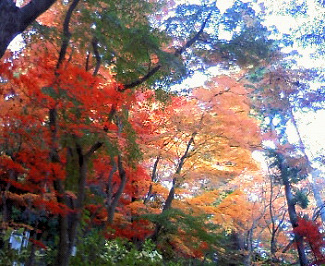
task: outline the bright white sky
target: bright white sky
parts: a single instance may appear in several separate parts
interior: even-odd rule
[[[325,110],[321,110],[316,113],[312,112],[296,114],[299,123],[298,127],[302,138],[305,145],[307,149],[308,155],[312,159],[322,154],[325,155]],[[294,128],[289,131],[290,138],[289,141],[296,142],[296,134]]]

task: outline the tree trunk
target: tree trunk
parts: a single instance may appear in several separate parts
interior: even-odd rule
[[[153,195],[152,194],[153,182],[155,182],[157,177],[157,173],[158,165],[160,158],[160,156],[157,156],[157,157],[154,164],[151,177],[151,182],[152,182],[149,187],[147,195],[144,200],[143,203],[144,204],[146,204]]]
[[[324,203],[322,199],[319,187],[317,185],[317,180],[319,180],[320,179],[321,171],[317,170],[313,170],[312,173],[312,179],[310,182],[312,189],[317,208],[319,210],[319,214],[321,218],[323,224],[325,224],[325,212]]]
[[[273,209],[273,201],[274,187],[273,178],[270,174],[270,190],[271,190],[269,202],[269,212],[271,220],[271,239],[270,243],[271,245],[270,249],[271,253],[271,259],[272,261],[275,260],[276,256],[275,254],[277,250],[276,235],[277,229],[276,224],[276,220],[274,216]]]
[[[111,194],[107,196],[111,197],[108,199],[108,203],[110,203],[107,208],[108,214],[107,223],[112,225],[116,208],[124,190],[127,180],[126,173],[123,166],[122,162],[122,158],[119,154],[118,158],[117,167],[119,174],[120,178],[120,182],[121,181],[119,186],[118,189],[114,195],[111,195],[112,192],[109,193]],[[115,163],[113,167],[114,173],[116,168]]]
[[[295,205],[296,203],[293,195],[291,189],[291,185],[286,171],[287,167],[284,163],[284,159],[279,157],[279,161],[280,165],[279,166],[281,174],[281,176],[285,190],[286,201],[287,201],[288,212],[292,228],[294,228],[298,226],[298,217],[296,212]],[[305,266],[303,265],[308,265],[308,261],[305,252],[305,250],[302,237],[298,234],[294,234],[294,240],[296,244],[296,247],[298,252],[300,265]]]
[[[190,156],[190,149],[192,145],[193,143],[194,145],[194,139],[197,133],[198,132],[194,132],[191,137],[187,144],[186,150],[185,151],[179,162],[179,163],[175,172],[175,175],[179,176],[180,174],[186,159]],[[163,214],[168,210],[170,209],[175,195],[175,190],[178,184],[177,183],[177,179],[175,176],[172,181],[172,186],[170,190],[164,206],[162,211],[162,215]],[[158,238],[159,232],[160,232],[162,228],[161,224],[157,223],[154,232],[151,237],[152,241],[156,243]]]
[[[68,223],[68,214],[60,214],[58,218],[59,240],[58,250],[57,255],[56,261],[54,265],[59,266],[64,266],[68,265],[69,257],[70,257],[69,250],[69,237],[68,232],[69,228]],[[51,135],[50,157],[51,163],[59,163],[60,161],[59,155],[57,149],[58,142],[57,131],[58,130],[57,125],[57,110],[53,108],[49,110],[49,127]],[[53,185],[57,195],[57,202],[66,206],[68,202],[65,195],[64,185],[61,179],[53,180]]]
[[[250,266],[252,261],[253,249],[253,232],[255,225],[253,224],[251,228],[247,231],[246,241],[244,248],[246,252],[244,255],[243,265],[244,264],[246,266]]]
[[[68,214],[60,214],[58,218],[59,240],[57,255],[55,264],[53,265],[60,266],[68,265],[69,257],[70,257],[69,250],[69,237],[68,233],[69,229],[69,221]],[[54,181],[54,185],[55,189],[56,190],[58,195],[57,198],[58,203],[65,204],[66,206],[67,201],[64,195],[64,192],[63,185],[60,179],[56,181]]]
[[[55,188],[58,192],[58,202],[62,203],[69,207],[73,208],[73,213],[67,214],[61,214],[59,217],[59,221],[60,239],[56,261],[55,265],[60,266],[68,266],[71,254],[76,241],[77,232],[81,219],[84,203],[86,187],[86,182],[88,170],[88,165],[90,156],[98,149],[102,146],[102,143],[98,142],[93,145],[86,154],[83,154],[81,147],[76,141],[76,150],[78,155],[79,161],[79,175],[77,197],[75,201],[75,206],[70,206],[67,199],[61,180],[55,182],[56,187]]]
[[[285,190],[286,198],[288,206],[288,212],[293,229],[294,228],[298,226],[297,214],[295,208],[295,204],[293,200],[293,196],[291,190],[291,188],[289,182],[285,182],[284,187],[285,185]],[[308,265],[308,261],[305,252],[305,250],[302,237],[300,235],[296,234],[295,233],[294,237],[299,257],[300,265]]]
[[[269,213],[271,220],[271,228],[269,228],[271,235],[270,245],[270,249],[271,255],[270,253],[271,261],[271,265],[277,265],[277,263],[279,263],[278,257],[277,259],[276,253],[278,250],[277,242],[277,238],[282,229],[281,228],[282,225],[285,219],[286,211],[284,211],[279,215],[275,215],[275,211],[274,208],[273,203],[279,196],[278,192],[275,196],[274,190],[275,186],[274,185],[274,181],[272,176],[270,172],[269,174],[270,178],[270,188],[269,209]]]
[[[12,0],[0,0],[0,58],[3,56],[7,48],[10,43],[17,35],[21,33],[40,15],[44,12],[51,7],[51,5],[57,0],[31,0],[28,4],[21,8],[18,8]]]

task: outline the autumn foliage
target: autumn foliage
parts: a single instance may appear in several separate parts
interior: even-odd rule
[[[314,257],[313,265],[321,265],[325,263],[324,250],[323,251],[325,243],[324,240],[324,235],[321,231],[321,227],[320,223],[304,218],[299,218],[298,222],[298,226],[293,229],[294,233],[298,234],[303,237],[303,241],[309,245]]]
[[[167,103],[158,102],[151,91],[122,91],[120,85],[115,82],[113,76],[94,75],[69,62],[65,62],[58,69],[52,44],[43,43],[38,49],[36,62],[32,53],[21,60],[15,60],[13,64],[2,64],[3,77],[9,79],[2,91],[1,133],[4,152],[1,156],[1,175],[3,202],[9,212],[13,203],[20,210],[33,210],[36,214],[40,211],[47,213],[47,217],[68,216],[84,210],[88,215],[86,227],[109,226],[114,233],[106,234],[111,238],[117,236],[141,240],[151,236],[156,223],[140,216],[151,214],[159,215],[170,192],[162,182],[176,182],[177,199],[173,199],[172,206],[199,216],[218,213],[212,206],[218,196],[218,192],[206,192],[196,189],[196,196],[189,197],[201,183],[206,183],[206,189],[217,191],[219,183],[245,171],[257,169],[250,155],[251,150],[259,146],[258,126],[255,119],[249,117],[249,109],[245,102],[247,92],[240,84],[225,76],[217,78],[205,88],[195,90],[191,99],[172,95]],[[203,257],[201,248],[185,244],[196,241],[180,228],[171,244],[184,255]],[[81,184],[81,160],[85,160],[87,150],[92,154],[86,182]],[[160,158],[156,178],[150,178],[150,169],[154,158]],[[81,196],[80,185],[86,190],[85,201],[78,209],[76,203]],[[181,159],[183,164],[180,171],[175,170]],[[53,162],[51,155],[54,151],[58,158]],[[55,124],[50,116],[55,109]],[[187,146],[191,136],[195,138],[192,144]],[[58,187],[58,182],[64,182],[64,187]],[[5,221],[11,223],[9,215]]]
[[[182,93],[162,86],[166,80],[172,81],[183,66],[180,62],[190,54],[183,54],[191,45],[207,37],[203,30],[214,12],[203,12],[202,23],[197,32],[191,32],[175,41],[167,34],[163,35],[158,28],[151,28],[150,19],[144,15],[159,9],[156,1],[111,2],[109,1],[57,1],[48,12],[38,18],[33,32],[27,36],[25,46],[20,54],[7,53],[0,63],[0,183],[1,235],[23,228],[31,233],[29,261],[33,262],[37,249],[56,252],[47,259],[54,265],[68,265],[71,255],[78,248],[74,263],[85,255],[77,252],[93,246],[107,253],[110,245],[123,238],[126,251],[140,250],[150,242],[163,256],[166,261],[187,260],[200,263],[219,263],[223,265],[236,265],[244,259],[246,266],[255,261],[289,262],[292,257],[280,253],[289,243],[290,221],[285,204],[294,202],[294,207],[302,202],[300,185],[292,186],[308,175],[307,159],[298,153],[296,147],[281,140],[283,131],[264,125],[278,119],[291,107],[286,98],[299,93],[289,86],[277,94],[274,89],[286,85],[276,75],[285,76],[282,69],[267,73],[255,84],[249,79],[251,63],[246,68],[243,60],[239,62],[240,70],[223,71],[211,77],[201,86]],[[324,242],[320,224],[313,221],[300,218],[293,232],[308,244],[314,255],[314,263],[324,263]],[[273,157],[268,159],[262,147],[271,142],[276,146]],[[230,48],[229,53],[224,51],[210,56],[216,60],[234,54]],[[155,19],[163,19],[168,9],[164,8]],[[295,193],[291,201],[287,200],[291,188]],[[170,3],[168,7],[178,9],[176,3]],[[193,24],[191,30],[199,27]]]

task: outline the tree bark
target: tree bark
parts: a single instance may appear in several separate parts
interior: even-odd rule
[[[162,213],[163,214],[168,210],[170,209],[175,196],[175,190],[178,185],[177,182],[177,176],[180,174],[186,159],[190,156],[190,149],[192,145],[193,143],[194,145],[194,139],[197,133],[198,132],[194,132],[191,137],[187,144],[186,150],[185,151],[179,162],[179,163],[175,172],[175,176],[172,181],[172,186],[166,199],[165,204],[163,208]],[[162,229],[162,225],[158,223],[157,222],[154,232],[150,238],[154,241],[152,242],[157,242],[159,233]]]
[[[57,256],[55,265],[60,266],[65,266],[69,265],[70,256],[71,256],[73,248],[75,245],[77,235],[77,231],[81,220],[86,190],[86,182],[88,171],[88,166],[89,160],[95,151],[99,149],[103,144],[99,142],[94,144],[89,150],[86,154],[84,154],[80,145],[76,141],[76,150],[78,155],[79,171],[78,184],[77,197],[73,205],[74,206],[69,206],[68,200],[65,195],[65,191],[62,184],[61,180],[56,181],[56,186],[55,188],[58,192],[58,202],[62,203],[69,207],[73,208],[73,212],[69,214],[59,214],[59,225],[60,239]]]
[[[144,204],[146,204],[150,199],[153,195],[152,194],[153,182],[155,182],[157,174],[157,170],[159,161],[160,160],[160,156],[157,156],[157,157],[154,164],[151,177],[151,182],[152,182],[149,187],[147,195],[144,200],[143,203]]]
[[[321,218],[323,224],[325,224],[325,215],[324,202],[321,195],[320,189],[322,188],[321,186],[317,186],[317,181],[321,179],[321,171],[319,170],[313,170],[311,174],[312,174],[312,179],[310,182],[312,189],[314,197],[316,203],[317,209]]]
[[[18,8],[12,0],[0,0],[0,58],[3,56],[7,48],[10,43],[17,35],[21,33],[39,16],[51,7],[51,5],[57,0],[32,0],[26,5],[20,8]]]
[[[269,204],[268,202],[269,213],[271,221],[271,225],[269,229],[271,234],[270,246],[271,258],[271,265],[276,265],[279,261],[276,255],[276,253],[278,250],[277,242],[277,238],[282,229],[281,228],[283,224],[285,217],[287,211],[285,209],[281,214],[275,215],[274,204],[273,204],[279,196],[279,191],[275,196],[274,191],[274,181],[272,176],[270,172],[269,174],[270,182],[270,191]]]
[[[119,154],[118,157],[117,167],[121,181],[117,191],[115,193],[109,200],[110,200],[110,204],[109,204],[107,209],[108,213],[107,223],[112,225],[116,208],[124,190],[127,180],[126,172],[125,171],[123,167],[121,154],[120,156]]]
[[[293,229],[294,228],[298,226],[297,214],[296,211],[295,207],[295,203],[293,203],[293,196],[291,191],[291,187],[288,181],[287,180],[284,184],[287,203],[288,205],[288,212]],[[296,245],[299,257],[300,265],[308,265],[308,261],[305,253],[305,249],[303,244],[303,240],[301,236],[297,234],[294,234],[294,238]]]
[[[54,265],[61,265],[63,266],[68,265],[69,257],[66,253],[69,249],[68,225],[68,219],[67,215],[60,214],[58,218],[59,228],[59,241],[57,257],[56,264]],[[51,134],[50,158],[51,163],[59,163],[60,160],[57,148],[58,143],[57,130],[57,113],[56,109],[49,109],[49,127]],[[67,203],[65,192],[62,180],[58,179],[53,181],[53,185],[55,190],[57,194],[57,199],[58,203],[66,205]]]
[[[279,168],[281,175],[281,176],[285,190],[285,194],[288,208],[288,212],[291,224],[293,228],[294,228],[298,226],[298,218],[297,213],[295,207],[296,203],[293,195],[291,190],[291,186],[288,175],[287,170],[285,170],[289,167],[285,164],[284,159],[282,156],[278,155],[279,164]],[[294,236],[294,240],[296,244],[296,247],[298,252],[300,265],[305,266],[303,265],[308,265],[308,261],[305,252],[305,250],[302,237],[299,235],[295,233]]]

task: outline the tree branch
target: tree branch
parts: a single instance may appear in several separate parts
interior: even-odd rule
[[[163,65],[159,64],[158,65],[151,69],[147,74],[135,81],[128,84],[124,84],[121,90],[119,91],[125,91],[125,90],[133,88],[139,85],[140,85],[146,81],[156,73],[159,71],[162,66]]]
[[[59,69],[59,68],[63,61],[64,60],[71,36],[70,29],[69,31],[69,26],[72,15],[73,10],[75,9],[80,0],[74,0],[70,6],[65,17],[65,18],[63,26],[63,33],[61,49],[59,55],[59,57],[56,68]]]
[[[181,55],[185,50],[193,45],[199,38],[203,32],[205,28],[207,23],[211,16],[211,12],[210,12],[205,20],[202,24],[199,31],[190,39],[186,42],[184,46],[179,49],[175,51],[174,56],[177,57]],[[143,83],[153,76],[153,75],[159,71],[162,66],[163,65],[159,64],[153,68],[145,75],[137,80],[132,82],[128,84],[124,84],[123,88],[119,91],[124,91],[128,89],[133,88]]]
[[[193,45],[199,38],[203,32],[209,19],[210,19],[212,13],[210,12],[205,20],[202,24],[200,30],[190,39],[186,42],[184,46],[177,50],[174,55],[176,56],[180,56],[185,50]]]
[[[22,32],[40,15],[50,8],[55,1],[56,3],[56,0],[31,0],[28,4],[21,8],[20,7],[21,18],[20,31]]]
[[[87,152],[85,155],[86,158],[90,157],[93,153],[99,149],[103,144],[103,142],[96,142]]]
[[[155,182],[156,177],[157,175],[157,171],[158,165],[160,158],[160,156],[157,156],[156,160],[155,160],[152,172],[151,179],[152,182]],[[146,204],[151,197],[152,195],[152,188],[153,186],[151,182],[147,195],[144,200],[143,203]]]
[[[18,8],[12,0],[1,0],[0,3],[0,58],[3,56],[7,48],[10,43],[17,35],[21,33],[39,16],[52,6],[51,5],[57,0],[31,0],[28,4],[21,8]]]
[[[93,76],[96,76],[99,70],[101,62],[101,58],[98,50],[98,41],[96,37],[95,36],[92,40],[92,45],[95,56],[96,62],[95,68],[93,74]]]
[[[194,145],[194,139],[197,134],[197,132],[193,132],[191,137],[189,141],[188,142],[185,153],[183,155],[181,158],[176,171],[176,174],[180,174],[180,173],[185,162],[185,160],[188,156],[189,158],[190,150],[191,147],[193,143]]]

